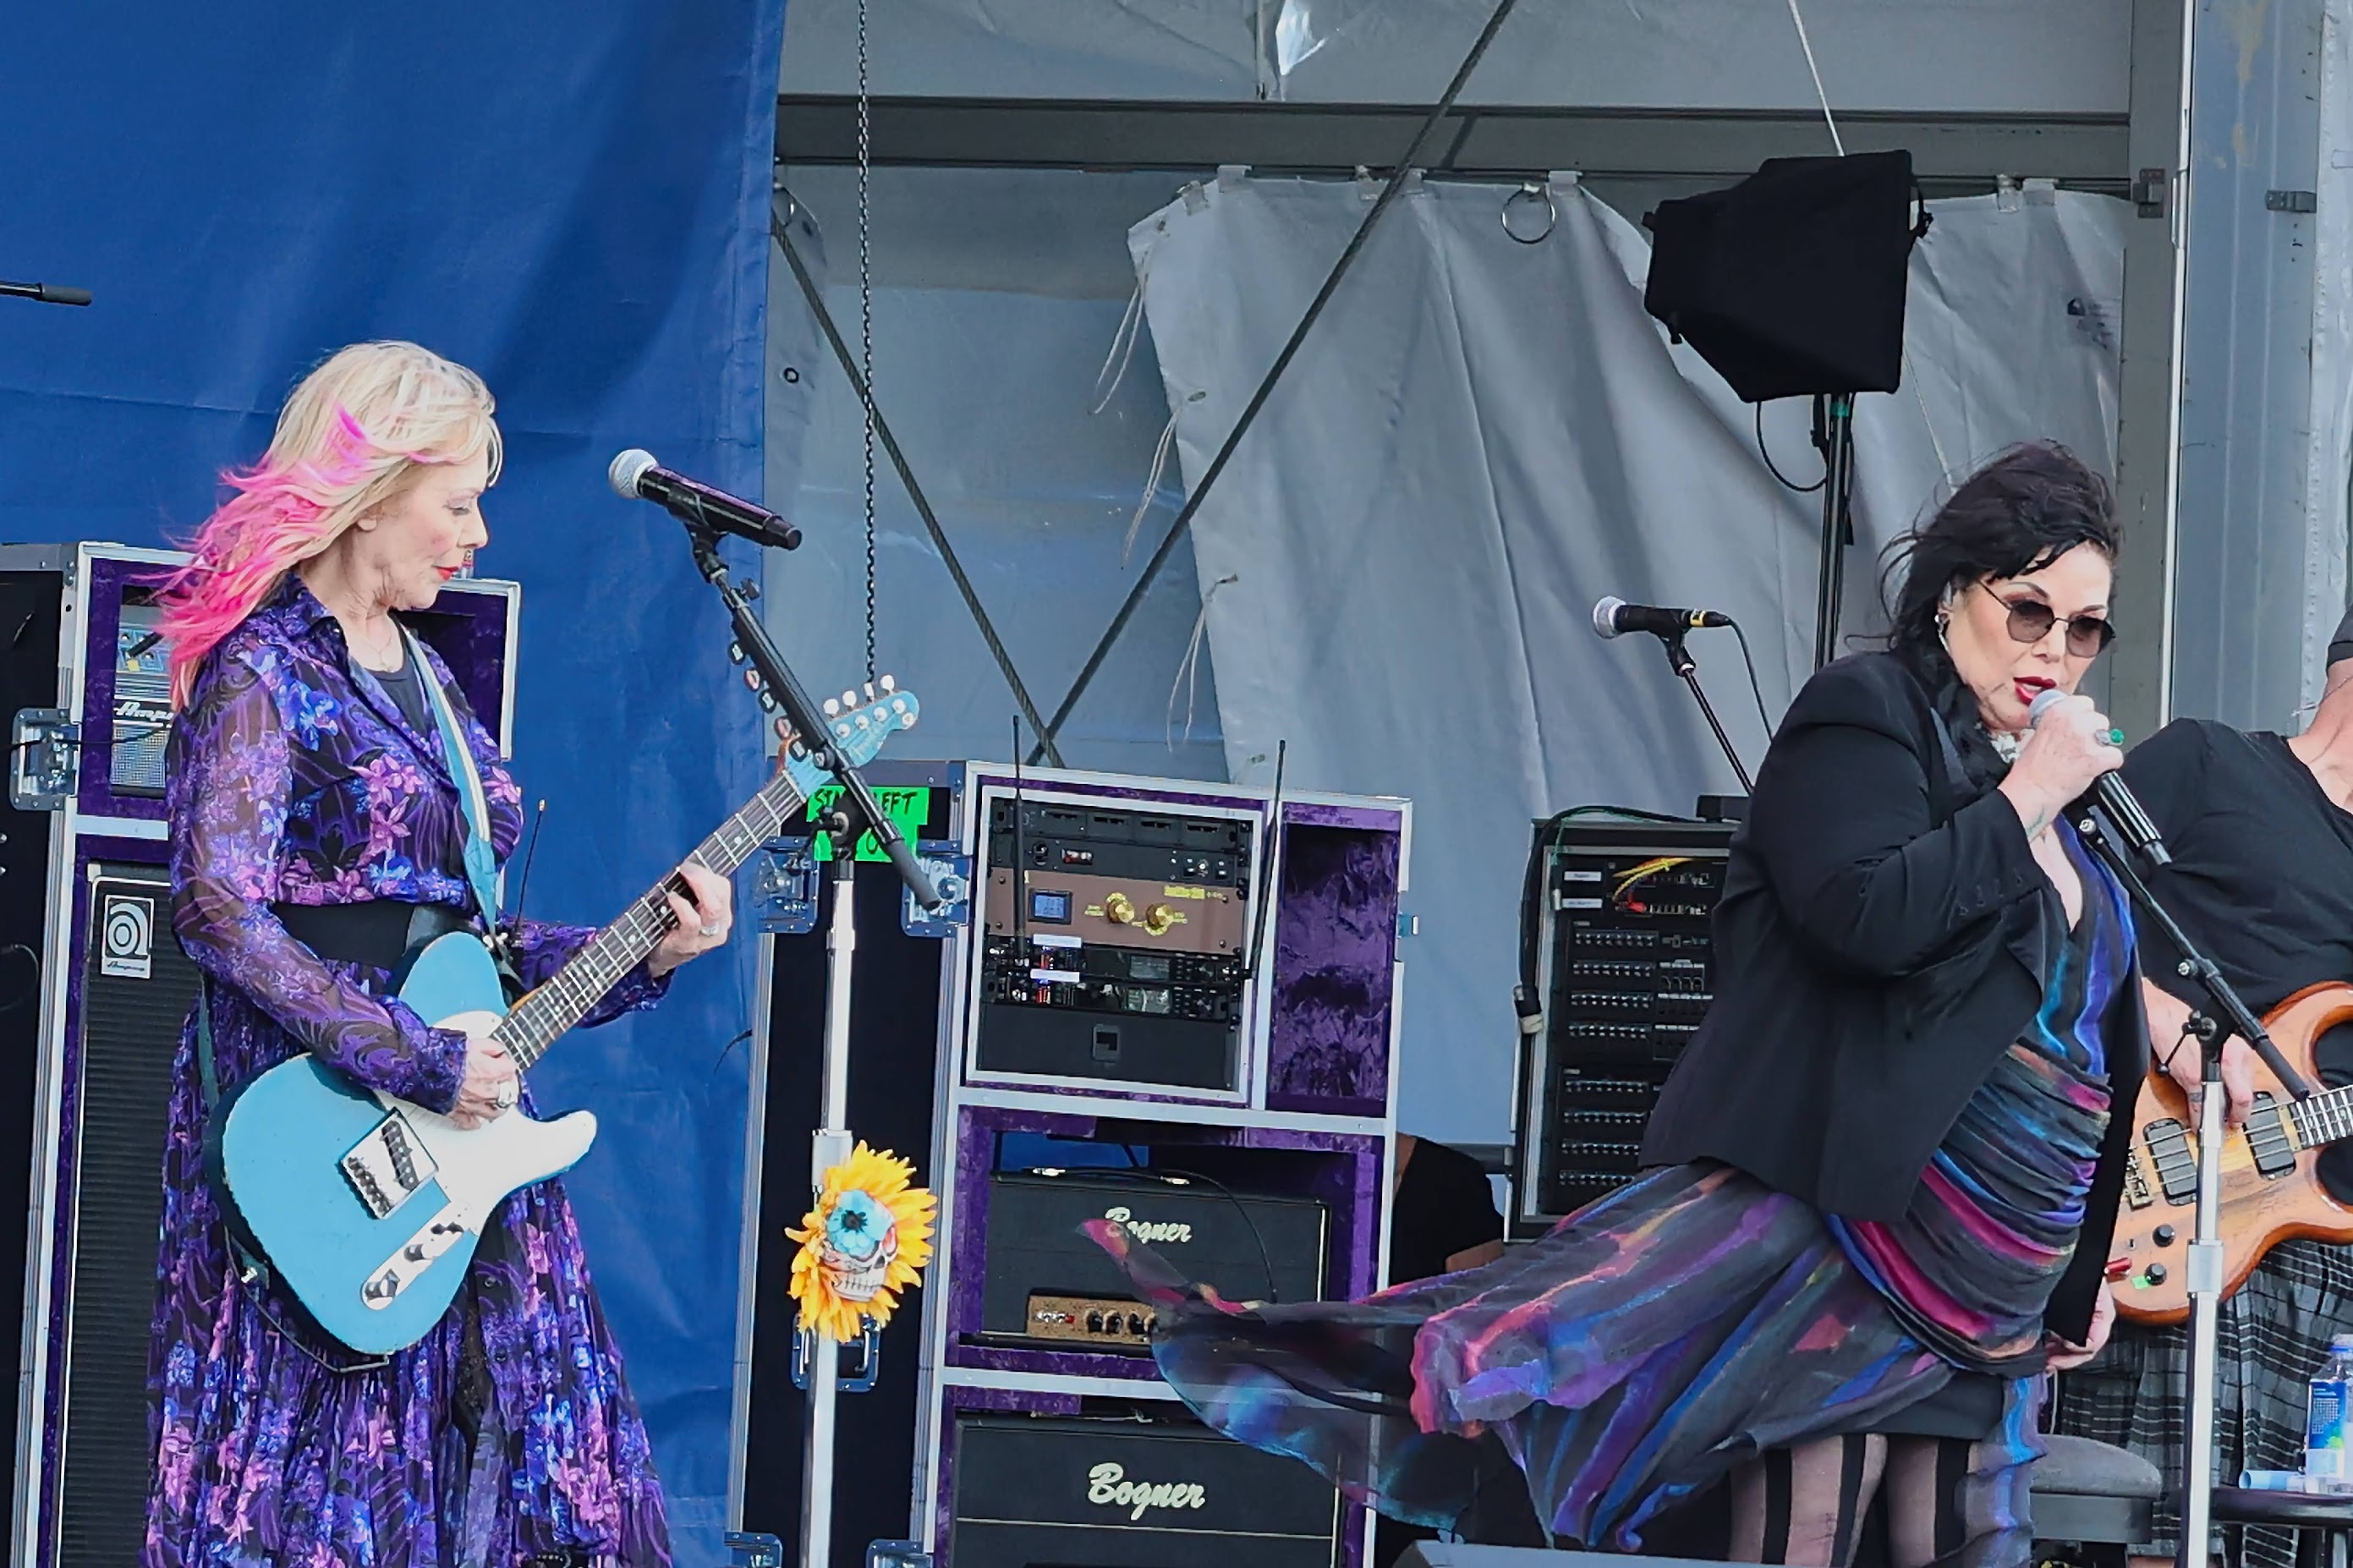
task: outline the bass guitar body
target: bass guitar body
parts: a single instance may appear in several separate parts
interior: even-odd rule
[[[2273,1247],[2290,1238],[2353,1241],[2353,1209],[2332,1199],[2315,1172],[2321,1148],[2353,1132],[2353,1091],[2317,1089],[2313,1047],[2323,1033],[2353,1020],[2353,985],[2333,983],[2309,987],[2285,1001],[2264,1022],[2282,1055],[2316,1089],[2310,1100],[2295,1102],[2260,1058],[2253,1062],[2254,1100],[2245,1125],[2226,1130],[2221,1163],[2220,1220],[2224,1293],[2235,1290]],[[2188,1096],[2166,1073],[2151,1071],[2136,1104],[2132,1152],[2111,1253],[2110,1274],[2120,1316],[2148,1322],[2177,1323],[2189,1316],[2187,1254],[2194,1228],[2199,1126]]]
[[[515,1110],[470,1130],[417,1105],[367,1090],[305,1052],[256,1078],[223,1107],[215,1124],[216,1190],[227,1193],[237,1226],[325,1331],[354,1352],[385,1355],[421,1340],[448,1310],[466,1276],[482,1230],[508,1194],[570,1169],[587,1151],[596,1136],[596,1118],[584,1110],[542,1123]],[[433,1026],[481,1035],[507,1011],[498,971],[479,938],[457,932],[419,950],[400,989],[400,998]]]

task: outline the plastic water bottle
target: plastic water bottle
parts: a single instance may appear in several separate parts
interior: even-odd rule
[[[2353,1334],[2332,1336],[2327,1361],[2309,1383],[2305,1473],[2316,1489],[2353,1493],[2353,1456],[2348,1456],[2348,1440],[2353,1434]]]

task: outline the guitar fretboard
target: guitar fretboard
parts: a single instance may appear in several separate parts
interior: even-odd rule
[[[2309,1149],[2353,1136],[2353,1086],[2317,1091],[2305,1100],[2289,1102],[2289,1112],[2295,1127],[2299,1147]]]
[[[677,921],[666,900],[670,891],[684,891],[683,880],[675,872],[645,894],[579,951],[554,976],[522,998],[492,1032],[521,1068],[530,1067],[649,955]],[[735,870],[764,843],[801,813],[807,800],[788,771],[782,771],[762,790],[701,844],[686,859],[724,877]]]

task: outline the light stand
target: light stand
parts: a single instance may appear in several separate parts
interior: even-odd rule
[[[1824,458],[1822,520],[1814,668],[1819,670],[1837,658],[1837,637],[1842,601],[1844,555],[1853,538],[1851,506],[1853,452],[1852,429],[1853,395],[1850,394],[1819,395],[1814,399],[1815,418],[1814,443]]]
[[[2180,1485],[2178,1568],[2205,1568],[2213,1486],[2213,1434],[2219,1309],[2223,1289],[2222,1248],[2219,1230],[2219,1205],[2225,1103],[2220,1068],[2221,1048],[2233,1032],[2246,1039],[2295,1100],[2306,1099],[2312,1088],[2285,1059],[2264,1028],[2212,962],[2195,947],[2140,878],[2118,836],[2098,810],[2077,805],[2070,813],[2084,844],[2109,867],[2144,917],[2179,953],[2175,973],[2198,984],[2210,999],[2212,1015],[2192,1009],[2187,1031],[2200,1040],[2201,1055],[2196,1193],[2192,1235],[2184,1264],[2190,1307],[2190,1351],[2185,1382],[2186,1426]],[[2124,1114],[2130,1114],[2133,1086],[2125,1086]]]
[[[830,743],[832,731],[785,662],[752,605],[753,593],[735,584],[717,550],[719,531],[691,520],[685,524],[697,565],[728,607],[738,647],[814,761],[841,784],[842,792],[819,826],[832,846],[833,889],[828,936],[827,1008],[820,1076],[822,1112],[810,1149],[812,1191],[821,1186],[825,1173],[849,1158],[855,1148],[847,1112],[851,985],[855,949],[854,900],[855,847],[862,832],[871,831],[921,906],[936,910],[941,902],[922,866],[866,783]],[[796,1344],[796,1372],[805,1369],[807,1399],[803,1475],[802,1568],[827,1568],[829,1563],[837,1400],[842,1384],[836,1345],[803,1330]],[[865,1374],[871,1378],[880,1341],[869,1332]]]

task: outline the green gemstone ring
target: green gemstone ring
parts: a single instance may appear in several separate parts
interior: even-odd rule
[[[2122,746],[2126,739],[2124,731],[2119,728],[2111,728],[2106,734],[2107,742],[2114,746]]]

